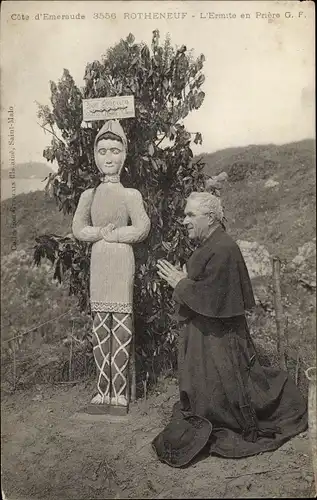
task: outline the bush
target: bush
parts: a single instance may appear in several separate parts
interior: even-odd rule
[[[203,141],[200,133],[189,134],[181,122],[191,111],[200,108],[206,94],[200,89],[205,80],[202,70],[205,57],[201,55],[195,60],[185,46],[178,48],[172,47],[169,37],[160,45],[159,32],[155,29],[150,47],[142,43],[136,43],[132,34],[108,50],[103,60],[87,64],[85,72],[85,87],[80,90],[66,69],[58,84],[51,82],[51,106],[39,106],[39,117],[42,121],[42,126],[53,134],[52,143],[42,152],[48,161],[58,160],[58,172],[49,178],[48,186],[52,191],[60,209],[66,214],[74,214],[81,193],[87,188],[96,186],[99,182],[99,174],[93,158],[93,141],[102,123],[93,121],[91,127],[81,128],[82,118],[82,99],[118,95],[135,95],[136,117],[122,123],[130,144],[122,179],[123,185],[138,189],[142,194],[147,212],[151,220],[152,229],[146,241],[135,246],[136,266],[134,304],[137,353],[142,369],[152,374],[175,365],[175,332],[172,317],[171,291],[156,275],[156,261],[164,256],[173,263],[182,265],[187,259],[192,248],[182,226],[183,212],[186,197],[194,190],[202,190],[204,185],[203,161],[193,161],[193,155],[190,145],[193,138],[196,143]],[[77,296],[81,310],[89,310],[89,271],[90,247],[71,238],[46,235],[38,238],[34,256],[37,265],[46,256],[55,266],[54,278],[61,282],[68,282],[69,292]]]

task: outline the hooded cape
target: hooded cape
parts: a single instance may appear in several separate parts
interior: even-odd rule
[[[222,228],[218,227],[199,249],[194,251],[187,264],[188,277],[181,280],[177,285],[174,291],[173,297],[177,304],[176,312],[179,320],[186,319],[194,313],[213,318],[226,318],[243,315],[245,311],[254,307],[255,303],[251,282],[245,262],[238,246],[234,241]]]

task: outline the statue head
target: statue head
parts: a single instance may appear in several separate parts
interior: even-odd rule
[[[105,123],[96,136],[94,146],[94,156],[96,164],[103,177],[109,177],[120,178],[120,174],[126,158],[127,150],[127,138],[119,122],[114,120],[110,120]]]

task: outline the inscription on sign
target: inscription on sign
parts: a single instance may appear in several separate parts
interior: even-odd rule
[[[110,97],[89,99],[83,99],[83,120],[86,121],[100,120],[119,119],[135,117],[134,96],[118,96],[114,97]]]

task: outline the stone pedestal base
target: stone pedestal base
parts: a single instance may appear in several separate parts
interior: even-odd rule
[[[128,413],[128,406],[118,406],[106,404],[90,404],[92,403],[88,404],[80,410],[78,410],[82,413],[85,413],[91,415],[103,415],[122,416],[126,416]]]

